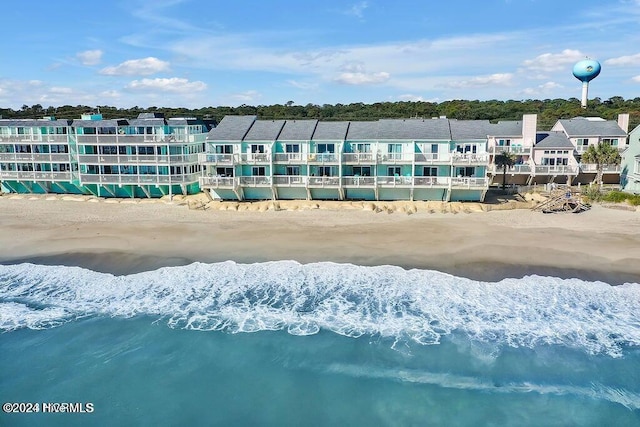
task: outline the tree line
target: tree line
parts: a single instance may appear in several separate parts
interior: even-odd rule
[[[78,119],[82,113],[99,111],[105,119],[122,118],[132,118],[143,112],[161,112],[167,117],[194,117],[212,119],[217,123],[226,115],[256,115],[260,119],[295,119],[344,120],[375,120],[387,118],[428,118],[444,116],[448,118],[463,120],[489,120],[493,122],[501,120],[520,120],[523,114],[538,114],[538,130],[549,130],[558,119],[586,116],[595,116],[614,121],[619,113],[630,113],[630,131],[640,124],[640,97],[629,99],[617,96],[604,100],[597,98],[590,100],[586,110],[582,109],[578,99],[510,100],[490,100],[486,101],[472,100],[455,100],[439,102],[413,101],[337,104],[317,104],[296,105],[293,100],[283,104],[249,106],[251,105],[207,107],[193,109],[183,108],[154,107],[144,108],[140,107],[120,108],[104,105],[94,107],[85,105],[49,107],[45,108],[39,104],[29,106],[24,104],[21,109],[0,108],[0,118],[40,118],[46,116],[53,116],[59,119]]]

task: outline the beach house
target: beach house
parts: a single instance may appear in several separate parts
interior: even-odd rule
[[[640,125],[632,130],[629,134],[628,146],[622,154],[620,181],[620,186],[623,191],[636,194],[640,194]]]

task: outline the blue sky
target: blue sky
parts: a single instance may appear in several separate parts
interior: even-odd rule
[[[535,99],[580,97],[580,82],[571,75],[573,63],[588,56],[602,62],[602,74],[590,85],[590,98],[620,96],[631,99],[640,96],[640,0],[454,0],[442,1],[412,0],[319,1],[289,0],[136,0],[91,2],[76,0],[21,0],[3,5],[0,81],[0,107],[18,108],[38,103],[46,107],[64,105],[89,105],[190,107],[282,104],[291,101],[298,105],[411,100],[442,101],[453,99]]]

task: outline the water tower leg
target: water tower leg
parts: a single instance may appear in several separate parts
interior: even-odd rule
[[[582,91],[582,95],[581,106],[584,110],[585,109],[587,108],[588,88],[589,83],[587,82],[583,82]]]

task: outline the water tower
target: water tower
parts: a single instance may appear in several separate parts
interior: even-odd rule
[[[581,104],[582,108],[586,108],[587,104],[588,90],[589,82],[598,76],[601,70],[600,62],[587,58],[576,63],[573,68],[573,75],[579,80],[583,82]]]

